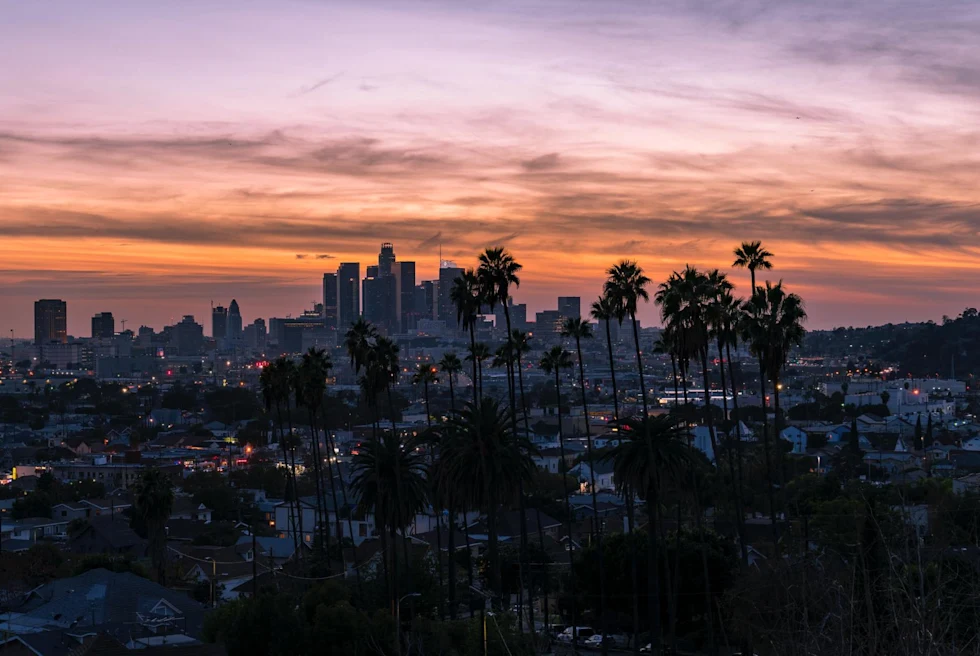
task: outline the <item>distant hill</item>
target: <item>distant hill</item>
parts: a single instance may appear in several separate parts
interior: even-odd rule
[[[890,324],[861,328],[843,327],[828,331],[813,331],[808,333],[803,351],[808,355],[852,356],[860,354],[878,361],[897,364],[902,376],[909,374],[916,377],[935,376],[963,378],[980,375],[980,316],[976,308],[967,308],[957,318],[944,317],[942,323],[933,322]]]

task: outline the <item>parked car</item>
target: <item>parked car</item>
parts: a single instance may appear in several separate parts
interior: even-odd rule
[[[573,640],[573,629],[579,641],[583,641],[590,638],[595,635],[595,631],[590,627],[580,626],[582,627],[569,627],[563,630],[558,636],[558,641],[566,643],[571,643]]]
[[[629,648],[629,637],[624,634],[607,634],[605,638],[605,643],[607,647]],[[602,646],[603,642],[602,637],[600,633],[596,633],[583,643],[586,646],[598,648]]]

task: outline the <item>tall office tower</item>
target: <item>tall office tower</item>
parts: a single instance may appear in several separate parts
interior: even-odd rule
[[[392,272],[395,279],[395,287],[396,315],[398,322],[398,332],[407,333],[417,327],[419,316],[415,301],[415,262],[395,262],[392,267]]]
[[[510,303],[508,307],[512,329],[516,330],[527,331],[527,308],[526,304],[514,304],[511,298]],[[497,304],[494,309],[494,327],[497,334],[506,337],[506,316],[503,305]]]
[[[556,337],[561,334],[562,324],[562,315],[556,310],[547,310],[536,313],[535,329],[534,330],[535,336],[544,339]]]
[[[243,323],[237,300],[233,299],[228,309],[227,329],[226,336],[230,341],[238,342],[242,336]]]
[[[436,318],[436,309],[437,291],[438,283],[434,281],[423,281],[416,286],[415,295],[415,307],[419,315],[419,319],[432,320]]]
[[[92,338],[111,338],[115,335],[114,326],[114,318],[111,312],[103,312],[93,316],[91,322],[91,334]]]
[[[581,297],[558,297],[558,305],[557,309],[560,316],[564,318],[570,318],[577,319],[581,318]]]
[[[451,329],[457,326],[457,321],[456,310],[451,298],[451,292],[454,281],[463,275],[464,269],[456,266],[454,262],[448,261],[442,261],[440,265],[438,285],[438,302],[437,319],[445,321],[447,327]]]
[[[345,333],[361,314],[360,309],[360,263],[342,263],[337,271],[338,285],[338,325],[337,329],[339,333]]]
[[[223,341],[227,335],[228,317],[228,310],[223,306],[217,306],[212,308],[212,337],[217,342]]]
[[[379,266],[367,266],[366,276],[363,282],[363,315],[365,319],[373,324],[380,330],[389,335],[398,332],[396,306],[396,278],[392,275],[381,275]]]
[[[393,250],[393,245],[387,242],[382,244],[378,262],[379,276],[391,275],[393,266],[396,260],[395,254]]]
[[[323,316],[327,329],[336,331],[338,327],[338,277],[336,273],[325,273],[323,276],[323,285],[322,289],[323,297]]]
[[[203,326],[196,323],[193,315],[185,315],[180,322],[170,327],[170,345],[176,347],[179,355],[183,356],[192,355],[199,355],[203,346]]]
[[[247,347],[255,349],[258,348],[264,348],[266,344],[267,334],[266,324],[263,318],[257,318],[250,324],[243,329],[243,339]]]
[[[35,344],[42,345],[54,342],[59,343],[67,343],[67,305],[65,301],[58,299],[42,299],[35,302],[34,310]]]

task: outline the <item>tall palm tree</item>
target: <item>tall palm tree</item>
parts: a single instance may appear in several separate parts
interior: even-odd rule
[[[489,247],[480,254],[477,274],[483,294],[483,298],[492,312],[498,303],[503,306],[507,333],[507,354],[511,356],[508,362],[508,387],[512,430],[516,435],[518,431],[517,423],[516,384],[514,378],[513,354],[515,349],[513,341],[513,330],[509,311],[510,291],[520,285],[519,274],[523,267],[504,247]],[[524,490],[520,489],[519,513],[521,522],[520,549],[521,556],[519,566],[521,585],[520,590],[524,590],[524,575],[528,565],[526,513],[526,501]],[[533,630],[533,600],[529,602],[529,623]],[[519,618],[519,627],[522,626],[523,614]],[[521,599],[518,606],[522,606]]]
[[[646,288],[650,280],[636,262],[624,260],[607,270],[608,278],[604,286],[604,292],[618,305],[617,317],[624,317],[629,316],[631,320],[635,347],[644,417],[649,414],[647,395],[644,379],[641,348],[639,343],[638,326],[636,315],[639,301],[649,301],[649,295]]]
[[[399,587],[397,550],[395,546],[398,531],[404,531],[416,514],[425,507],[426,496],[426,467],[417,437],[410,437],[403,442],[393,433],[361,445],[351,464],[351,486],[359,495],[359,509],[361,513],[373,512],[380,532],[389,536],[390,546],[387,550],[387,558],[390,563],[390,579],[389,588],[392,611],[397,603]]]
[[[535,466],[531,457],[537,451],[529,441],[512,430],[507,411],[494,399],[484,398],[478,406],[467,403],[457,415],[450,418],[440,452],[441,465],[445,468],[445,475],[461,496],[469,505],[483,509],[487,517],[488,539],[488,553],[491,575],[491,588],[499,605],[502,594],[502,584],[498,542],[499,535],[497,520],[500,506],[513,500],[514,492],[532,479]]]
[[[618,398],[618,393],[615,372],[615,366],[611,335],[611,322],[615,319],[621,323],[624,318],[622,306],[616,303],[615,298],[604,292],[591,306],[591,316],[599,322],[605,324],[605,330],[610,366],[613,399],[614,403],[614,424],[618,426],[620,420]]]
[[[297,405],[307,407],[310,425],[313,472],[315,481],[317,522],[313,532],[319,536],[319,548],[322,554],[329,554],[329,522],[324,514],[325,487],[322,474],[322,459],[317,419],[326,389],[326,378],[333,364],[324,350],[312,348],[303,355],[299,366],[295,371],[294,383]],[[337,500],[335,494],[333,499],[335,509]]]
[[[613,461],[614,477],[623,495],[638,495],[646,501],[648,520],[648,608],[651,637],[662,638],[662,630],[660,606],[660,574],[659,539],[657,527],[661,494],[668,484],[680,481],[684,473],[693,467],[696,461],[691,449],[682,441],[680,428],[670,416],[632,418],[624,420],[620,443],[606,455]]]
[[[445,353],[439,364],[439,368],[446,376],[449,384],[450,396],[451,412],[455,413],[455,380],[462,369],[462,363],[456,353]]]
[[[558,418],[558,428],[560,465],[565,504],[567,549],[569,561],[569,586],[571,590],[575,590],[573,536],[572,531],[572,516],[570,504],[569,487],[566,480],[565,441],[561,413],[561,388],[560,379],[562,369],[571,369],[572,365],[570,353],[557,344],[544,354],[539,364],[540,368],[547,373],[554,375]],[[572,626],[578,626],[577,607],[574,594],[571,594],[571,612]],[[577,632],[573,631],[573,646],[577,644]]]
[[[748,344],[751,352],[759,359],[761,395],[763,407],[763,433],[770,503],[770,516],[773,527],[774,546],[779,544],[775,524],[775,500],[772,465],[771,440],[766,409],[766,378],[770,380],[775,388],[776,431],[778,431],[779,408],[778,403],[779,377],[792,347],[801,343],[804,335],[803,322],[807,319],[802,300],[798,295],[786,292],[780,280],[776,285],[767,281],[764,286],[757,287],[752,298],[746,305],[741,331],[744,341]],[[782,478],[782,460],[779,454],[779,474]]]
[[[587,455],[589,463],[593,516],[593,530],[597,543],[600,586],[600,597],[599,604],[600,626],[603,637],[602,645],[604,654],[608,651],[605,640],[606,632],[606,624],[605,607],[606,603],[605,572],[602,551],[602,527],[599,519],[595,473],[595,468],[598,464],[594,456],[591,432],[591,422],[589,416],[584,374],[584,361],[582,351],[582,339],[592,339],[593,335],[591,326],[587,321],[576,317],[570,317],[565,320],[562,326],[561,335],[575,340],[578,363],[579,379],[584,416],[587,441]]]
[[[350,363],[356,376],[365,365],[366,358],[372,343],[378,336],[378,330],[361,316],[351,325],[345,335],[345,348],[350,358]]]
[[[172,482],[161,470],[154,468],[146,469],[137,483],[134,500],[134,514],[141,520],[147,531],[152,562],[157,574],[157,582],[161,585],[166,585],[166,523],[172,512],[174,501],[174,494]]]
[[[436,365],[429,363],[418,363],[415,371],[412,376],[412,384],[423,386],[427,418],[427,424],[431,429],[432,423],[432,419],[429,394],[429,385],[438,383],[437,370]]]
[[[457,278],[453,282],[450,292],[450,298],[457,310],[457,322],[464,330],[468,330],[470,337],[470,354],[475,355],[477,348],[475,336],[475,325],[483,303],[482,292],[479,280],[476,273],[473,269],[467,269]],[[473,403],[478,404],[481,392],[478,388],[478,358],[472,357],[473,371]]]
[[[775,256],[763,247],[761,241],[757,241],[744,242],[738,247],[734,249],[735,260],[732,266],[735,268],[746,268],[750,271],[752,294],[756,288],[756,270],[768,270],[772,268],[771,258]]]
[[[275,406],[277,421],[274,425],[278,428],[278,441],[282,450],[284,466],[287,470],[285,499],[289,505],[289,526],[293,537],[295,553],[300,554],[300,537],[302,530],[297,528],[297,515],[301,518],[298,497],[296,493],[295,470],[289,466],[289,457],[286,441],[284,437],[284,428],[282,414],[282,406],[283,400],[288,406],[289,400],[289,392],[288,377],[284,376],[283,367],[284,357],[265,366],[260,375],[260,385],[267,412],[271,412]]]

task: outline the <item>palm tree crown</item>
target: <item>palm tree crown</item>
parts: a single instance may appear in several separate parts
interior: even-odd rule
[[[755,282],[755,270],[768,270],[772,268],[772,264],[770,260],[774,255],[763,247],[761,241],[744,242],[734,250],[735,260],[732,266],[736,268],[746,268],[750,271],[752,288],[754,294]]]
[[[523,267],[502,247],[492,247],[485,250],[479,257],[480,264],[477,273],[481,289],[483,290],[485,299],[491,310],[499,303],[504,306],[508,303],[510,286],[519,287],[520,281],[518,274]]]

